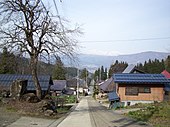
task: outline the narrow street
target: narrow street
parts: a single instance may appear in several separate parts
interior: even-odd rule
[[[135,127],[148,126],[145,124],[138,124],[140,123],[133,120],[122,115],[117,114],[112,111],[113,110],[108,110],[107,108],[103,106],[99,103],[94,100],[93,98],[89,97],[87,97],[88,104],[89,108],[90,117],[91,119],[91,123],[93,127]]]
[[[53,120],[47,119],[38,118],[30,117],[22,117],[7,127],[10,127],[54,127],[145,127],[148,125],[144,124],[138,124],[140,123],[133,120],[122,115],[118,114],[111,110],[109,110],[96,101],[91,97],[82,97],[82,98],[78,104],[73,110],[66,118]]]

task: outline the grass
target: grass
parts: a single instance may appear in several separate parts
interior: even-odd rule
[[[53,99],[58,99],[56,98],[64,99],[64,103],[66,104],[71,103],[75,103],[76,99],[76,96],[74,95],[62,95],[60,96],[52,96]]]
[[[57,108],[57,112],[60,113],[67,113],[70,109],[72,106],[63,106],[65,107],[60,108],[62,107]]]
[[[163,103],[148,104],[144,104],[142,108],[142,105],[140,103],[140,108],[141,108],[143,109],[136,111],[131,111],[128,113],[128,117],[129,116],[140,121],[144,121],[149,123],[154,126],[159,127],[166,127],[170,126],[170,102],[161,102]]]
[[[6,110],[10,112],[17,112],[18,110],[16,108],[9,106],[5,108],[7,109]]]

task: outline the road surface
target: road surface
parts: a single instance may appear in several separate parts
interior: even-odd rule
[[[115,113],[113,112],[115,111],[109,110],[105,107],[103,106],[92,98],[90,97],[85,98],[87,99],[88,104],[89,108],[89,112],[91,120],[92,127],[142,127],[147,126],[147,125],[141,122],[137,122],[137,121],[131,119],[119,114]]]

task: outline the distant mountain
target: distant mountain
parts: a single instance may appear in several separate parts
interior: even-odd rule
[[[143,62],[150,60],[148,59],[154,60],[155,58],[160,60],[162,59],[166,59],[169,54],[170,56],[170,53],[161,52],[157,52],[149,51],[150,52],[145,52],[134,54],[126,55],[110,56],[94,55],[85,54],[81,54],[77,57],[79,57],[79,64],[81,67],[82,68],[87,68],[92,71],[99,67],[103,65],[104,67],[108,67],[109,68],[111,64],[115,62],[116,60],[120,61],[124,61],[128,63],[129,64],[145,63]]]

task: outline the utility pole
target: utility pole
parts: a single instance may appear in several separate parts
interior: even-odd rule
[[[76,102],[79,102],[79,69],[77,67],[77,98]]]
[[[86,71],[86,81],[85,79],[86,83],[86,88],[87,86],[87,68]]]

